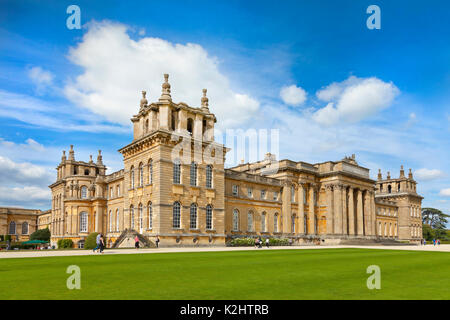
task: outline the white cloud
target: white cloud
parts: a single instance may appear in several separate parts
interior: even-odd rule
[[[304,103],[306,99],[307,96],[306,91],[302,88],[295,85],[290,85],[292,86],[288,86],[282,87],[280,91],[280,95],[282,99],[285,104],[294,106],[298,106]]]
[[[445,173],[439,170],[435,169],[432,169],[423,168],[419,169],[414,172],[414,176],[419,180],[430,181],[428,180],[433,180],[441,178],[445,176]]]
[[[98,119],[98,115],[92,116],[84,110],[80,113],[78,108],[71,106],[57,104],[39,99],[28,95],[6,91],[0,89],[0,116],[13,119],[39,127],[49,128],[61,131],[103,132],[123,133],[127,133],[131,130],[129,125],[126,127],[103,123]]]
[[[439,195],[441,196],[450,197],[450,188],[448,188],[440,190]]]
[[[47,88],[53,84],[54,74],[49,71],[45,70],[38,66],[37,67],[33,67],[28,70],[28,75],[31,80],[35,84],[37,93],[40,94],[44,93]]]
[[[70,61],[82,68],[83,73],[68,83],[64,90],[66,97],[74,103],[104,117],[110,121],[128,125],[130,117],[138,111],[141,90],[146,90],[148,101],[157,101],[160,96],[164,73],[169,73],[172,92],[172,99],[176,102],[183,101],[193,106],[199,106],[203,88],[207,88],[211,112],[215,113],[218,119],[218,125],[224,127],[236,125],[245,122],[259,110],[259,102],[244,92],[237,92],[232,89],[228,79],[219,71],[219,62],[215,57],[211,57],[205,49],[199,45],[191,43],[183,44],[175,44],[159,38],[141,37],[136,40],[130,38],[128,25],[104,21],[90,23],[87,31],[80,42],[68,52]]]
[[[2,172],[2,179],[0,179],[0,184],[6,184],[10,185],[15,184],[44,184],[51,183],[53,176],[44,168],[27,162],[21,163],[17,163],[6,157],[0,156],[0,172]]]
[[[33,186],[15,187],[8,187],[0,186],[0,205],[5,206],[15,206],[35,208],[39,207],[43,209],[50,207],[51,203],[51,192],[49,188]]]
[[[368,78],[359,78],[352,76],[345,81],[338,83],[332,83],[315,94],[321,100],[329,102],[327,106],[318,110],[313,115],[313,119],[322,124],[331,125],[341,122],[348,123],[357,122],[371,116],[384,109],[388,108],[399,93],[398,89],[392,82],[388,83],[374,77]]]

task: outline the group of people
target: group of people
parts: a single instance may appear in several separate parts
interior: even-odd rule
[[[138,235],[136,235],[134,239],[135,243],[135,248],[138,249],[139,249],[140,245],[140,243]],[[160,241],[159,236],[157,236],[155,241],[156,247],[157,248],[159,247],[159,243]]]
[[[433,239],[432,242],[433,240],[433,244],[434,246],[438,245],[439,247],[440,243],[440,239]],[[426,245],[426,240],[424,239],[422,239],[421,242],[422,245]]]
[[[105,246],[103,234],[99,233],[96,238],[96,242],[97,246],[93,249],[93,252],[95,252],[103,254],[103,253]]]
[[[263,242],[261,238],[261,237],[255,239],[255,248],[262,248],[263,244]],[[266,238],[265,243],[267,248],[269,248],[270,243],[269,238]]]

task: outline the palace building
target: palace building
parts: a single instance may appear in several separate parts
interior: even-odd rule
[[[200,107],[192,107],[182,102],[176,103],[172,101],[168,75],[164,75],[165,79],[159,101],[149,103],[144,92],[138,113],[131,118],[134,133],[132,142],[118,150],[123,156],[124,168],[108,175],[100,150],[95,163],[91,156],[88,162],[76,160],[73,145],[66,157],[65,150],[57,167],[56,181],[50,186],[52,193],[52,211],[38,216],[37,226],[49,225],[54,245],[60,238],[71,238],[78,247],[83,247],[85,238],[92,232],[102,232],[105,236],[108,247],[130,247],[136,233],[144,244],[152,246],[158,236],[161,246],[224,246],[227,240],[237,237],[267,237],[292,238],[294,244],[317,242],[334,244],[352,241],[381,241],[404,240],[417,243],[422,238],[421,207],[422,197],[416,193],[416,183],[410,170],[407,178],[402,167],[399,178],[391,179],[389,172],[385,180],[379,172],[377,181],[370,179],[369,170],[358,164],[354,155],[340,160],[313,164],[288,160],[278,160],[270,153],[261,161],[243,164],[230,168],[223,168],[228,148],[214,141],[214,126],[217,118],[209,111],[209,102],[204,88]]]

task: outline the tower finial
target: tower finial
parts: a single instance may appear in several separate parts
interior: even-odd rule
[[[378,180],[382,180],[382,176],[381,169],[379,169],[378,172]]]
[[[147,106],[148,102],[148,100],[146,98],[146,91],[144,91],[146,90],[142,91],[142,98],[140,102],[140,108],[142,108],[146,106]]]
[[[66,157],[65,150],[63,150],[62,153],[61,162],[65,162],[66,161]]]
[[[169,76],[168,74],[164,74],[164,82],[162,85],[162,93],[160,98],[159,101],[171,101],[171,87],[168,81]]]
[[[75,159],[73,147],[73,145],[70,145],[69,156],[70,157],[67,159],[72,160],[74,161]]]
[[[97,165],[103,165],[102,160],[101,150],[98,150],[97,163]]]
[[[411,168],[409,170],[409,174],[408,175],[409,179],[413,179],[413,176]]]
[[[404,172],[404,168],[402,164],[401,166],[400,173],[400,178],[404,178],[405,176]]]
[[[90,157],[89,163],[93,163],[93,159],[91,154]]]
[[[390,172],[389,170],[387,173],[387,178],[388,180],[391,179]]]
[[[207,89],[203,89],[202,92],[203,90],[203,95],[201,99],[201,105],[202,109],[204,109],[208,110],[209,106],[209,100],[206,94],[207,94]]]

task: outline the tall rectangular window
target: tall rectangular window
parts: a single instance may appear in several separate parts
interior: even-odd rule
[[[276,191],[274,191],[273,196],[273,200],[276,201],[278,200],[278,192]]]
[[[180,184],[180,180],[181,174],[180,176],[181,166],[180,162],[178,159],[174,161],[173,166],[173,183],[176,184]]]
[[[212,188],[212,167],[211,165],[207,165],[206,168],[206,188]]]
[[[191,204],[190,211],[190,229],[196,229],[197,227],[197,205],[195,204]]]
[[[211,205],[207,205],[206,210],[206,228],[207,230],[211,230],[212,228],[212,207]]]
[[[193,186],[197,186],[197,164],[194,162],[191,163],[190,174],[190,185]]]
[[[238,190],[239,190],[237,185],[233,185],[232,188],[232,192],[233,196],[238,196]]]
[[[253,192],[252,188],[247,188],[248,193],[248,197],[251,198],[253,197]]]
[[[261,190],[261,199],[265,199],[266,197],[266,190]]]
[[[180,212],[181,206],[179,202],[175,202],[173,206],[173,228],[179,229],[180,227],[180,220],[181,214]]]

